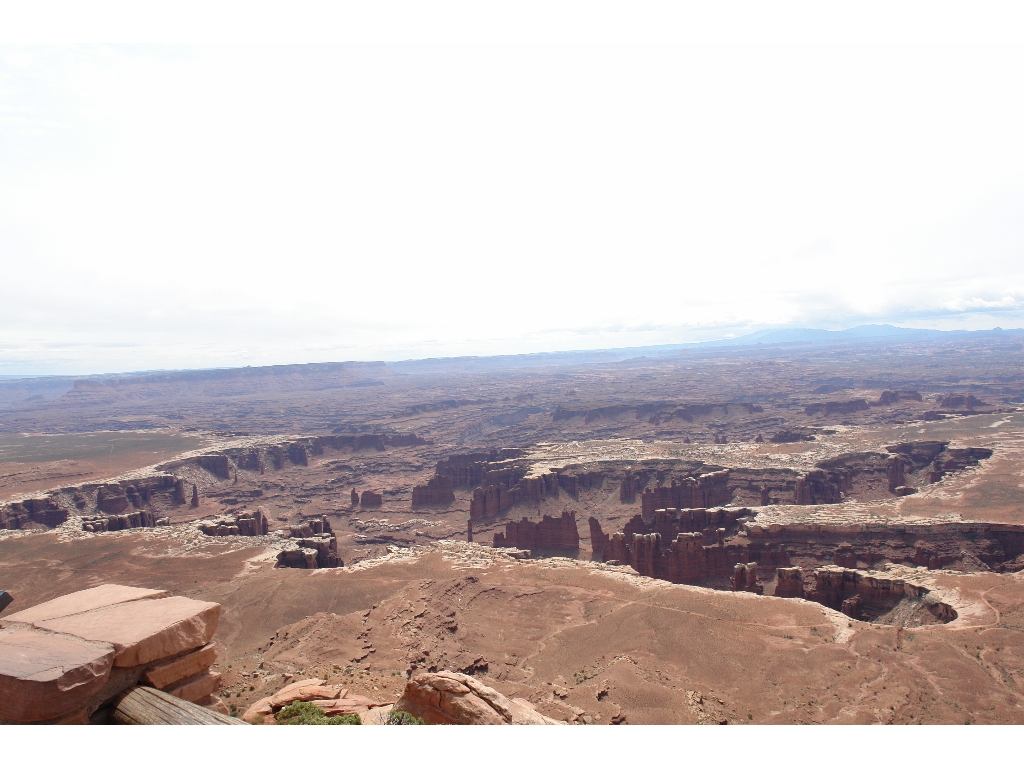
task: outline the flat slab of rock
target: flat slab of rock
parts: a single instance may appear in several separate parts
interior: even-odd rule
[[[314,700],[310,702],[318,707],[328,716],[361,713],[374,708],[385,706],[385,704],[368,698],[356,695],[351,695],[342,698],[325,700]]]
[[[132,667],[179,654],[184,651],[208,644],[216,630],[221,610],[219,604],[175,596],[161,599],[143,600],[106,607],[84,613],[33,622],[34,626],[56,632],[71,634],[84,639],[111,643],[115,649],[114,667]]]
[[[83,613],[97,609],[139,600],[165,598],[169,596],[168,591],[138,588],[120,585],[106,584],[59,597],[3,618],[3,623],[14,622],[31,623]]]
[[[177,682],[197,674],[208,668],[215,662],[218,650],[216,644],[212,643],[197,650],[172,660],[158,663],[144,672],[142,681],[156,688],[163,689]]]
[[[308,679],[289,684],[270,697],[270,705],[275,710],[294,702],[335,699],[340,698],[344,689],[347,694],[347,690],[339,686],[327,686],[323,679]]]
[[[66,635],[43,633],[22,625],[0,633],[0,719],[26,723],[65,718],[82,710],[90,697],[101,689],[109,677],[115,655],[115,648],[111,643],[88,641]]]
[[[195,703],[211,696],[220,686],[221,674],[208,670],[176,684],[165,691],[178,698]]]

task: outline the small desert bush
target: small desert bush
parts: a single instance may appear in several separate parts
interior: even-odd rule
[[[392,710],[388,713],[385,725],[420,725],[425,724],[423,719],[416,717],[409,713],[401,710]]]
[[[351,714],[327,717],[320,708],[309,702],[295,702],[284,707],[277,715],[277,721],[279,725],[361,725],[361,720],[358,714]]]

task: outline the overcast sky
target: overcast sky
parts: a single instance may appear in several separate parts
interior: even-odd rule
[[[0,21],[0,34],[56,44],[13,44],[0,47],[0,374],[72,373],[561,350],[695,341],[785,325],[840,328],[871,322],[949,329],[1024,326],[1024,24],[1014,6],[859,4],[780,4],[564,3],[355,3],[259,16],[240,6],[181,5],[176,17],[129,19],[128,25],[77,27],[64,15]],[[137,40],[143,44],[65,44],[68,39]]]

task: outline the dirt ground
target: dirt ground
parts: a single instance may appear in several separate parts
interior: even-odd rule
[[[155,588],[224,605],[218,636],[224,700],[237,711],[300,676],[322,676],[379,701],[395,701],[415,670],[448,669],[471,673],[507,695],[527,698],[549,717],[576,723],[1024,723],[1024,571],[913,566],[904,561],[871,566],[935,592],[957,614],[951,622],[911,627],[860,622],[815,602],[690,586],[642,577],[627,566],[593,562],[587,517],[594,516],[608,533],[618,532],[641,508],[640,498],[621,501],[619,479],[631,467],[654,466],[648,487],[699,467],[807,473],[819,462],[910,441],[940,440],[955,448],[992,449],[992,456],[930,482],[918,471],[913,495],[899,496],[883,485],[830,504],[775,502],[745,510],[752,525],[808,524],[836,530],[901,523],[1024,523],[1024,371],[1019,340],[998,338],[982,345],[725,351],[620,360],[554,362],[533,368],[477,362],[318,366],[116,379],[5,405],[0,417],[0,504],[49,490],[70,519],[52,531],[39,524],[0,532],[0,587],[14,595],[18,609],[104,582]],[[606,474],[574,495],[561,487],[474,524],[474,545],[465,540],[474,487],[457,484],[452,503],[412,508],[412,488],[433,478],[437,464],[455,454],[512,447],[534,477],[561,468]],[[200,502],[166,504],[167,526],[87,533],[79,517],[96,509],[77,508],[68,487],[103,481],[128,483],[163,471],[196,490]],[[328,447],[304,461],[245,468],[235,462],[225,478],[196,462],[196,456],[280,445],[318,435],[407,435],[414,432],[426,442],[385,448]],[[523,561],[487,545],[508,520],[559,514],[575,511],[581,540],[578,559],[538,556]],[[314,570],[274,568],[287,528],[323,516],[330,520],[345,567]],[[269,518],[271,535],[214,537],[201,533],[195,522],[260,506]],[[983,405],[935,415],[959,393],[973,393]],[[351,489],[382,493],[379,508],[351,503]],[[18,397],[31,395],[33,383],[21,381]],[[770,442],[788,429],[794,441]]]
[[[855,621],[814,603],[676,585],[637,576],[626,568],[562,559],[520,562],[487,547],[447,541],[348,568],[311,571],[274,569],[257,548],[210,542],[184,558],[147,530],[60,544],[55,534],[16,537],[0,542],[0,581],[19,597],[19,607],[103,582],[169,589],[175,593],[222,603],[225,612],[215,640],[224,648],[217,668],[225,674],[223,695],[238,711],[297,676],[323,676],[377,700],[396,700],[412,667],[466,669],[508,695],[529,698],[545,715],[570,721],[603,723],[624,716],[626,723],[1024,723],[1024,578],[932,573],[936,586],[958,593],[961,617],[951,623],[907,630]]]
[[[7,499],[38,491],[81,484],[113,477],[166,461],[186,451],[198,449],[211,442],[210,436],[172,430],[153,430],[142,432],[106,432],[75,434],[0,435],[0,499]]]

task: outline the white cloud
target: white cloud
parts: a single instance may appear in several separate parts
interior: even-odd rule
[[[297,12],[232,17],[229,6],[212,6],[204,39],[190,39],[187,13],[157,18],[129,39],[186,40],[171,46],[14,47],[0,52],[0,366],[3,372],[107,370],[539,350],[688,341],[773,325],[836,327],[874,321],[971,327],[1024,321],[1024,236],[1019,217],[1024,181],[1023,49],[1017,44],[1015,10],[956,12],[934,6],[745,6],[690,9],[527,3],[503,10],[443,3],[376,6],[304,6]]]

